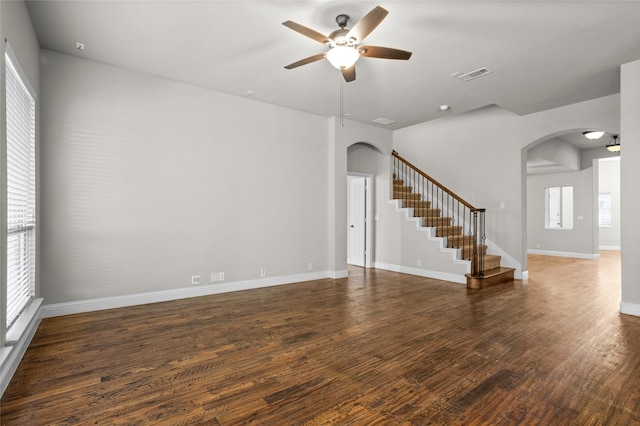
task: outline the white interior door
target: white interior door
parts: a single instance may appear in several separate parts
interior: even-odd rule
[[[366,246],[366,179],[363,177],[348,176],[348,183],[349,190],[348,209],[347,253],[348,253],[347,263],[363,267],[366,266],[365,252]]]

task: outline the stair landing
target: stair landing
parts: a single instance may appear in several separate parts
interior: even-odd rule
[[[512,281],[514,280],[514,268],[498,267],[491,269],[485,271],[482,277],[474,276],[470,274],[466,274],[467,282],[467,289],[481,289],[490,286]]]

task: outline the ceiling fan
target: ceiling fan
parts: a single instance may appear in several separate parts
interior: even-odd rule
[[[348,83],[356,79],[355,63],[361,56],[373,58],[408,60],[413,52],[398,49],[376,46],[359,46],[362,42],[382,21],[389,12],[383,8],[377,5],[350,29],[346,28],[351,18],[345,14],[338,15],[336,19],[339,29],[326,36],[312,29],[292,21],[284,21],[283,25],[297,32],[329,47],[327,52],[317,54],[295,62],[284,67],[287,69],[291,69],[327,58],[332,65],[341,71],[344,78]]]

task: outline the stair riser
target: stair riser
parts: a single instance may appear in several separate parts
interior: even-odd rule
[[[414,208],[429,209],[431,205],[431,201],[419,200],[404,200],[403,205],[404,208]]]
[[[393,196],[394,199],[415,200],[420,200],[421,196],[420,194],[408,193],[402,192],[398,192],[394,191]]]
[[[435,217],[428,217],[423,220],[423,222],[422,226],[427,227],[448,226],[450,226],[451,222],[451,218]]]
[[[473,254],[473,247],[470,245],[466,245],[464,246],[459,248],[461,253],[461,258],[466,260],[470,260]],[[482,252],[486,255],[487,250],[487,246],[486,245],[481,248],[479,246],[478,250],[482,250]]]
[[[413,194],[413,191],[410,186],[396,186],[394,185],[393,189],[393,193],[396,194]]]
[[[473,236],[465,235],[457,235],[448,237],[447,238],[448,247],[471,246],[472,246]]]
[[[436,236],[439,237],[452,236],[456,235],[460,235],[462,231],[462,227],[460,226],[440,226],[436,228]]]
[[[486,261],[484,262],[484,266],[483,270],[486,271],[492,269],[501,267],[500,266],[500,260],[498,259],[499,260]]]
[[[425,218],[434,217],[440,217],[441,211],[438,209],[430,209],[418,208],[414,208],[413,215],[415,217],[427,217]]]

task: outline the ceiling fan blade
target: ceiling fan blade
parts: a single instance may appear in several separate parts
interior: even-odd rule
[[[358,48],[361,55],[365,57],[381,58],[386,59],[408,60],[411,56],[412,52],[407,51],[398,49],[376,46],[362,46]]]
[[[350,82],[355,80],[356,79],[356,75],[355,64],[351,67],[346,69],[341,70],[343,76],[346,82]]]
[[[293,63],[286,66],[284,67],[287,69],[291,69],[304,65],[323,59],[326,57],[326,53],[321,53],[303,59]]]
[[[389,12],[380,6],[376,6],[356,24],[349,32],[346,37],[348,39],[352,37],[356,38],[359,43],[363,41],[382,21]]]
[[[322,44],[326,44],[330,41],[328,37],[312,29],[292,21],[289,20],[282,23],[285,26],[295,31],[316,41]]]

